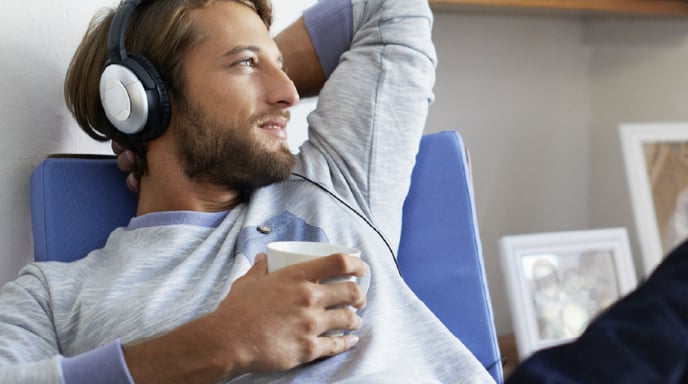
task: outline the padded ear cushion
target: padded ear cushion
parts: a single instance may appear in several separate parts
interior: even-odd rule
[[[142,55],[130,52],[128,57],[123,64],[129,68],[140,80],[143,85],[146,92],[148,105],[148,119],[142,131],[129,136],[137,140],[151,140],[161,135],[166,129],[169,124],[171,116],[171,105],[166,87],[156,68],[147,58]]]

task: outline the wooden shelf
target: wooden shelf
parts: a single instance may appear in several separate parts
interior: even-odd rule
[[[509,9],[559,11],[572,11],[581,12],[586,14],[595,13],[631,14],[640,15],[661,15],[688,16],[688,1],[684,0],[429,0],[430,4],[445,9],[449,7],[477,9]]]

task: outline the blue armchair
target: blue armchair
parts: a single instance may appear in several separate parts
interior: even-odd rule
[[[407,283],[436,315],[467,347],[485,366],[499,384],[503,381],[501,363],[484,269],[473,200],[470,173],[463,143],[457,132],[449,131],[423,136],[412,178],[411,189],[404,206],[402,234],[398,257],[401,273]],[[96,156],[51,157],[42,162],[33,173],[31,179],[32,226],[36,261],[57,261],[68,262],[84,256],[92,250],[103,246],[110,232],[117,227],[127,225],[136,210],[137,197],[126,189],[125,174],[118,170],[114,159]]]

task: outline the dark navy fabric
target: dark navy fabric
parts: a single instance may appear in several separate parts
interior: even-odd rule
[[[672,252],[644,283],[595,319],[578,339],[570,343],[537,352],[519,366],[509,378],[506,384],[570,383],[669,384],[688,383],[688,243],[684,243]]]

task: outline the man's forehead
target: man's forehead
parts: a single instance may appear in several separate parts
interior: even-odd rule
[[[247,2],[236,0],[221,0],[209,2],[203,6],[191,10],[195,17],[201,16],[210,20],[209,16],[215,16],[220,19],[249,17],[257,19],[267,31],[268,28],[261,18],[256,9],[251,2]]]
[[[270,41],[269,31],[267,27],[254,9],[247,6],[240,2],[234,1],[217,1],[203,7],[192,10],[192,15],[193,21],[199,29],[207,34],[217,37],[233,37],[241,38],[250,37],[254,39],[269,37]]]
[[[253,9],[236,1],[229,0],[214,2],[205,7],[195,9],[192,15],[195,26],[203,37],[194,48],[212,52],[212,56],[228,56],[244,51],[249,51],[268,54],[280,60],[282,56],[267,27]]]

